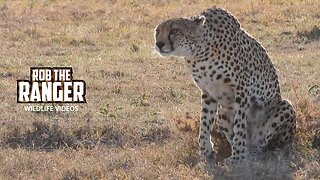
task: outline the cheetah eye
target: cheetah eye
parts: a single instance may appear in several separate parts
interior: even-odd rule
[[[156,35],[157,37],[160,33],[160,32],[157,28],[156,30]]]
[[[179,29],[174,28],[170,30],[170,34],[174,35],[178,34],[179,30]]]

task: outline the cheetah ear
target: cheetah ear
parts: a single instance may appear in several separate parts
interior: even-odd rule
[[[194,23],[199,26],[203,25],[205,23],[206,17],[202,15],[193,20]]]

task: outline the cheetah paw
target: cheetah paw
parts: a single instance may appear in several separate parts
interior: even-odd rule
[[[201,148],[200,151],[200,156],[201,160],[205,161],[214,159],[216,154],[216,153],[213,149],[212,147],[208,147],[206,148]]]
[[[223,161],[218,163],[218,165],[224,166],[228,166],[234,164],[236,161],[232,158],[234,157],[230,157],[223,160]]]

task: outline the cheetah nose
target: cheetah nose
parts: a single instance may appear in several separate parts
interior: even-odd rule
[[[159,49],[162,50],[163,46],[164,48],[165,43],[163,42],[157,42],[156,44]]]

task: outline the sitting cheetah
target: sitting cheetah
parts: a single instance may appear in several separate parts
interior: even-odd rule
[[[231,156],[225,160],[226,163],[238,161],[246,158],[253,153],[262,152],[269,147],[277,147],[283,144],[289,143],[292,139],[296,128],[296,115],[293,106],[286,100],[282,99],[277,75],[274,67],[266,51],[259,42],[242,29],[237,19],[224,9],[214,7],[204,11],[200,15],[190,18],[182,18],[170,19],[158,25],[155,31],[156,49],[161,56],[181,56],[185,58],[188,67],[196,84],[202,92],[202,112],[200,122],[200,129],[199,140],[201,157],[206,158],[214,156],[214,147],[211,141],[211,133],[214,122],[218,132],[225,135],[231,147]]]

